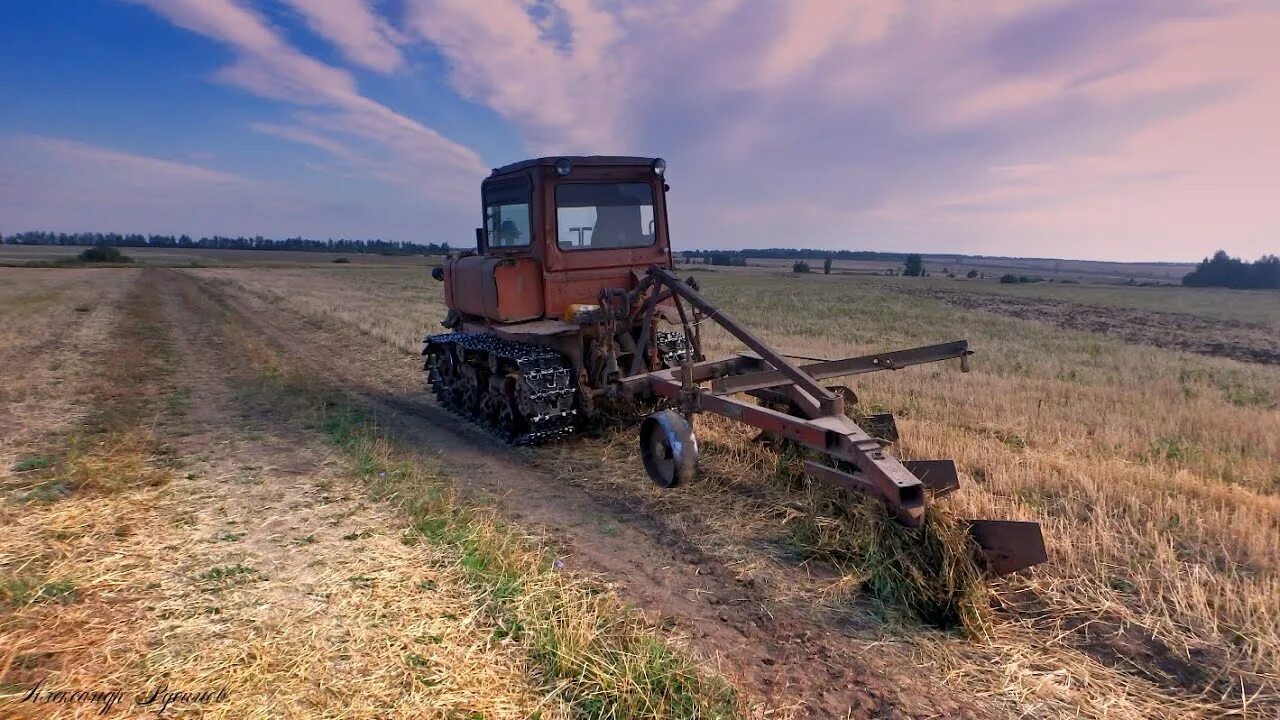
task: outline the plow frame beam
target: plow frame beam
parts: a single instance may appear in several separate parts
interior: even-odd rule
[[[960,487],[955,464],[949,460],[900,461],[886,451],[887,442],[872,436],[845,414],[845,397],[855,398],[851,391],[823,387],[822,380],[955,359],[961,360],[961,370],[967,372],[971,351],[964,340],[835,360],[826,360],[798,366],[702,297],[699,292],[664,268],[653,265],[631,298],[645,315],[647,330],[657,299],[674,300],[687,337],[694,336],[694,361],[686,361],[681,367],[641,373],[633,363],[632,373],[598,392],[621,398],[664,398],[676,401],[686,416],[705,411],[726,417],[820,452],[836,461],[831,465],[805,460],[805,473],[815,479],[880,500],[902,525],[918,527],[924,524],[928,489],[936,496],[946,495]],[[1047,555],[1038,523],[973,519],[971,533],[991,574],[1002,575],[1045,561]],[[701,355],[699,322],[711,319],[752,351],[726,359],[706,360]],[[785,399],[793,412],[785,412],[732,397],[741,393],[768,400]],[[680,301],[688,302],[694,311],[687,314]]]

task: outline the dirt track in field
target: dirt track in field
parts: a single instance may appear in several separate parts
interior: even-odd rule
[[[375,409],[385,429],[403,449],[439,456],[464,490],[492,498],[505,515],[554,539],[571,569],[604,575],[621,595],[682,640],[693,653],[734,681],[741,691],[781,717],[991,717],[1000,715],[977,700],[964,697],[909,659],[903,648],[857,635],[857,621],[840,617],[838,625],[815,616],[806,603],[780,599],[733,571],[732,562],[633,501],[593,495],[582,487],[568,486],[535,467],[527,451],[512,450],[432,404],[427,398],[416,358],[338,324],[321,323],[284,312],[240,291],[235,285],[182,272],[157,270],[171,294],[180,292],[195,317],[175,322],[199,326],[201,315],[221,313],[240,331],[262,342],[307,373],[344,389]],[[798,583],[807,570],[796,568]]]
[[[0,430],[6,437],[0,452],[0,467],[9,467],[18,451],[51,430],[68,425],[88,410],[83,397],[69,390],[94,370],[94,352],[104,346],[118,314],[118,303],[133,271],[76,270],[43,272],[32,281],[32,270],[0,267],[0,366],[6,379],[0,386]]]
[[[1108,335],[1133,343],[1270,365],[1280,365],[1280,334],[1268,326],[1225,320],[1213,319],[1185,313],[1144,311],[1139,309],[1085,304],[1055,299],[1022,297],[1002,294],[920,287],[899,289],[904,293],[940,301],[961,308],[991,312],[1023,319],[1045,322],[1064,328]]]
[[[373,501],[338,453],[315,433],[282,421],[264,399],[244,395],[240,385],[259,371],[238,354],[226,319],[192,283],[171,272],[144,270],[113,278],[111,316],[95,345],[73,347],[65,341],[87,332],[89,312],[75,315],[47,342],[0,346],[11,370],[55,363],[68,368],[42,396],[90,406],[96,447],[112,447],[102,457],[119,458],[124,433],[137,421],[145,425],[145,459],[119,475],[104,462],[95,466],[94,488],[70,490],[56,502],[29,503],[6,495],[0,507],[0,565],[5,583],[50,572],[74,577],[75,600],[60,608],[27,601],[0,604],[0,718],[155,717],[157,708],[132,703],[133,694],[163,682],[182,687],[227,687],[228,695],[205,705],[181,700],[163,712],[165,717],[313,717],[323,710],[334,718],[523,717],[518,708],[540,707],[550,719],[569,715],[555,698],[538,697],[516,652],[490,642],[494,627],[475,612],[471,589],[449,570],[452,561],[432,547],[401,542],[412,520],[390,505]],[[113,708],[24,699],[28,688],[120,690],[130,698]],[[40,419],[28,426],[53,451],[73,423]],[[0,468],[0,490],[20,490],[40,479],[33,473],[10,475]],[[22,437],[4,435],[0,447],[22,449]],[[36,537],[56,539],[32,551]]]
[[[179,480],[183,495],[196,500],[190,515],[195,533],[224,541],[195,547],[179,564],[193,574],[206,567],[249,566],[263,582],[250,582],[222,595],[219,611],[224,630],[212,638],[173,635],[166,642],[202,647],[200,654],[235,658],[249,653],[271,659],[273,648],[283,648],[293,668],[266,660],[240,671],[244,688],[226,717],[255,715],[261,701],[245,697],[264,685],[289,682],[289,673],[309,676],[310,684],[291,683],[289,697],[272,701],[270,712],[303,717],[324,706],[337,715],[391,717],[475,716],[474,708],[533,707],[537,701],[520,662],[507,651],[485,652],[494,626],[478,616],[453,617],[459,608],[468,608],[467,589],[440,568],[448,563],[431,548],[401,542],[412,520],[390,505],[370,500],[365,489],[321,438],[286,421],[264,399],[246,396],[241,385],[261,370],[235,352],[246,338],[229,336],[249,327],[233,309],[215,302],[185,276],[167,271],[152,271],[142,284],[165,315],[179,358],[173,374],[187,408],[170,432],[181,457],[190,459],[185,478]],[[402,682],[404,649],[433,669],[430,682]],[[172,607],[198,606],[202,599],[198,586],[169,601]],[[548,717],[562,717],[565,711],[553,700],[543,706]],[[215,670],[208,682],[226,681]],[[447,636],[449,642],[434,643],[430,638]]]

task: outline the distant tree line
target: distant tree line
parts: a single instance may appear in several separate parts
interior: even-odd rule
[[[1183,285],[1194,287],[1208,287],[1213,286],[1237,289],[1280,289],[1280,258],[1275,255],[1265,255],[1255,262],[1249,262],[1229,256],[1225,251],[1220,250],[1210,258],[1204,259],[1194,271],[1185,275],[1182,281]]]
[[[716,257],[740,258],[744,261],[749,258],[767,259],[820,260],[830,258],[840,260],[902,261],[907,257],[905,253],[869,251],[804,249],[790,248],[765,248],[761,249],[726,250],[684,250],[679,253],[688,261],[695,257],[704,257],[709,259],[711,264],[743,264],[736,262],[715,262]],[[951,257],[958,258],[963,256],[936,255],[931,257]]]
[[[1034,283],[1044,282],[1045,278],[1038,276],[1016,275],[1018,274],[1008,273],[1003,275],[999,278],[999,282],[1003,284]]]
[[[731,251],[716,251],[700,255],[702,256],[707,264],[722,266],[746,266],[746,257]],[[685,253],[684,256],[686,261],[698,256]]]
[[[418,243],[403,241],[330,239],[316,240],[299,237],[280,239],[265,238],[261,236],[247,237],[239,236],[235,237],[215,236],[195,239],[185,234],[179,236],[106,233],[60,233],[37,231],[30,231],[2,237],[2,244],[26,245],[141,247],[304,251],[401,255],[444,254],[450,251],[448,243]]]

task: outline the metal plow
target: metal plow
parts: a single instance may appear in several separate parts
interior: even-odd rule
[[[693,424],[696,414],[706,412],[727,417],[815,451],[821,459],[804,461],[804,471],[814,479],[875,498],[904,526],[919,527],[924,524],[926,503],[961,487],[953,460],[897,460],[887,449],[898,437],[891,414],[850,417],[846,411],[857,404],[856,394],[845,386],[826,387],[820,381],[958,358],[964,372],[972,352],[964,340],[873,355],[795,365],[789,357],[777,352],[700,295],[693,280],[684,283],[664,268],[651,266],[633,291],[602,292],[601,303],[615,319],[637,322],[646,334],[655,324],[656,314],[678,318],[691,347],[677,368],[641,373],[638,357],[629,374],[598,393],[625,400],[666,399],[677,408],[650,415],[640,426],[640,449],[647,472],[656,483],[666,488],[694,478],[698,453]],[[988,574],[1001,576],[1048,560],[1039,524],[1030,521],[970,520],[970,530]],[[710,320],[740,340],[750,350],[730,359],[706,360],[701,349],[701,326]],[[643,335],[639,347],[654,347]]]

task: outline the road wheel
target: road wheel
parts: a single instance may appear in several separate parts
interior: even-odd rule
[[[640,426],[640,451],[645,468],[653,482],[663,488],[669,488],[693,479],[697,473],[698,453],[697,441],[691,425],[685,417],[671,409],[649,415]]]

